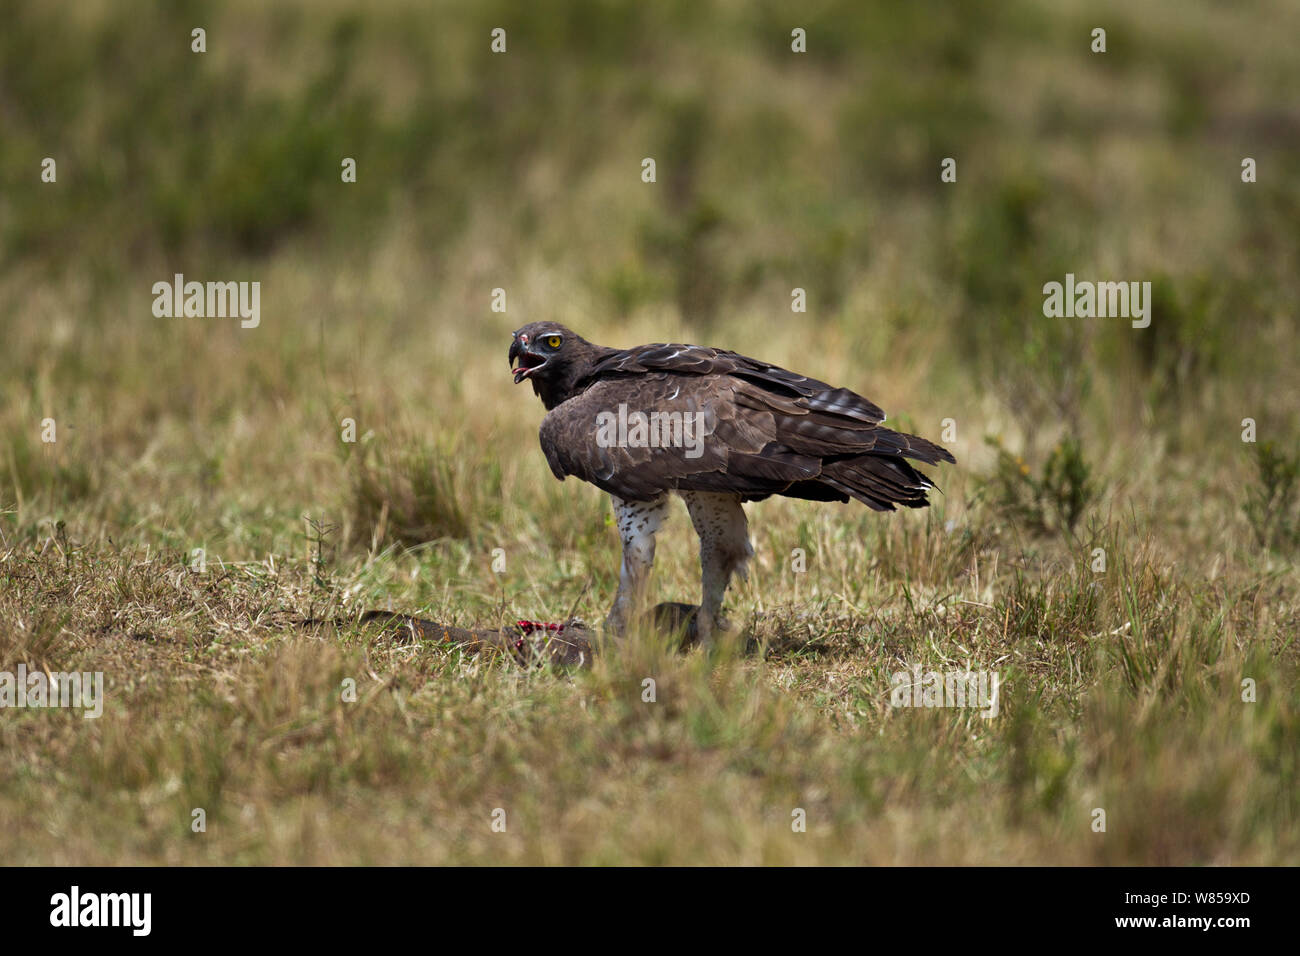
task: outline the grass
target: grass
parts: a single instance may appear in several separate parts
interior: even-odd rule
[[[1211,4],[1011,4],[995,16],[827,2],[806,15],[810,53],[788,53],[789,17],[778,5],[570,3],[544,14],[497,4],[425,6],[238,3],[208,9],[161,3],[127,17],[110,4],[80,4],[54,27],[49,4],[18,4],[0,47],[0,203],[0,668],[103,671],[104,717],[59,710],[0,710],[0,856],[10,863],[837,863],[1292,864],[1300,859],[1294,445],[1300,129],[1287,107],[1300,91],[1291,4],[1261,3],[1259,16]],[[756,554],[749,581],[731,590],[728,616],[758,650],[676,653],[646,634],[582,672],[534,670],[351,628],[294,623],[390,606],[457,625],[604,616],[617,583],[618,549],[603,494],[552,477],[535,442],[541,404],[506,373],[508,330],[548,315],[607,345],[683,338],[737,349],[865,393],[904,428],[936,439],[951,418],[958,466],[938,469],[934,506],[908,515],[773,499],[749,507]],[[1065,275],[1154,281],[1154,322],[1043,319],[1041,286]],[[262,282],[262,322],[153,318],[151,285],[174,274]],[[1001,713],[891,708],[890,675],[913,667],[998,671]],[[696,545],[681,507],[660,540],[653,598],[697,601]],[[1086,53],[1093,21],[1107,23],[1112,54]],[[488,30],[506,25],[511,53],[491,56]],[[203,20],[210,53],[188,53],[189,29]],[[44,155],[59,157],[57,186],[33,175]],[[341,156],[358,157],[357,184],[337,181]],[[1260,182],[1240,183],[1241,156],[1259,159]],[[939,160],[958,158],[958,183],[939,183]],[[658,183],[640,182],[644,156],[658,158]],[[807,290],[808,313],[789,311],[793,288]]]

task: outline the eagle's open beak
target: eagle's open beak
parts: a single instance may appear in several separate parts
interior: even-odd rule
[[[547,359],[528,350],[516,339],[512,342],[509,352],[509,360],[514,376],[514,383],[518,384],[528,377],[531,373],[545,364]]]

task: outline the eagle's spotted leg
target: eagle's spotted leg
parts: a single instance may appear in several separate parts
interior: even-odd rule
[[[649,502],[630,501],[610,495],[623,550],[619,588],[613,605],[606,619],[606,629],[619,637],[625,633],[629,623],[641,613],[645,606],[646,589],[655,551],[655,535],[668,516],[668,495],[663,495]]]
[[[697,633],[702,644],[712,644],[714,630],[727,626],[720,618],[723,599],[733,573],[747,577],[746,566],[753,553],[747,530],[747,521],[739,495],[713,492],[680,492],[700,540],[700,556],[702,572],[702,599],[697,618]]]

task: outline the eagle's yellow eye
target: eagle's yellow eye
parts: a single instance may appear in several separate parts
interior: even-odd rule
[[[557,349],[560,345],[562,340],[560,336],[556,335],[553,335],[546,338],[545,342],[548,347],[552,349]]]

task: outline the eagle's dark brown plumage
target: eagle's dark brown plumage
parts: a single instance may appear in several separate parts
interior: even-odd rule
[[[528,325],[515,332],[509,355],[517,384],[527,377],[548,410],[540,429],[541,445],[552,471],[560,479],[572,475],[600,487],[614,497],[625,548],[623,584],[642,576],[653,556],[653,531],[664,516],[659,506],[669,491],[684,496],[702,540],[706,593],[702,609],[702,636],[707,639],[710,614],[710,559],[720,566],[711,577],[722,577],[721,588],[714,587],[718,606],[731,571],[740,571],[750,552],[739,503],[777,495],[823,501],[857,500],[876,510],[926,506],[931,482],[908,462],[956,462],[947,450],[924,439],[885,428],[883,410],[860,395],[733,352],[691,345],[655,344],[620,350],[594,345],[559,324],[543,322]],[[600,440],[599,424],[620,411],[702,424],[702,433],[693,446]],[[639,515],[646,567],[629,567],[630,537],[636,537]],[[624,615],[617,613],[627,597],[622,586],[610,622],[620,629]],[[710,527],[718,541],[711,548],[705,540]],[[627,533],[621,511],[629,514]]]

